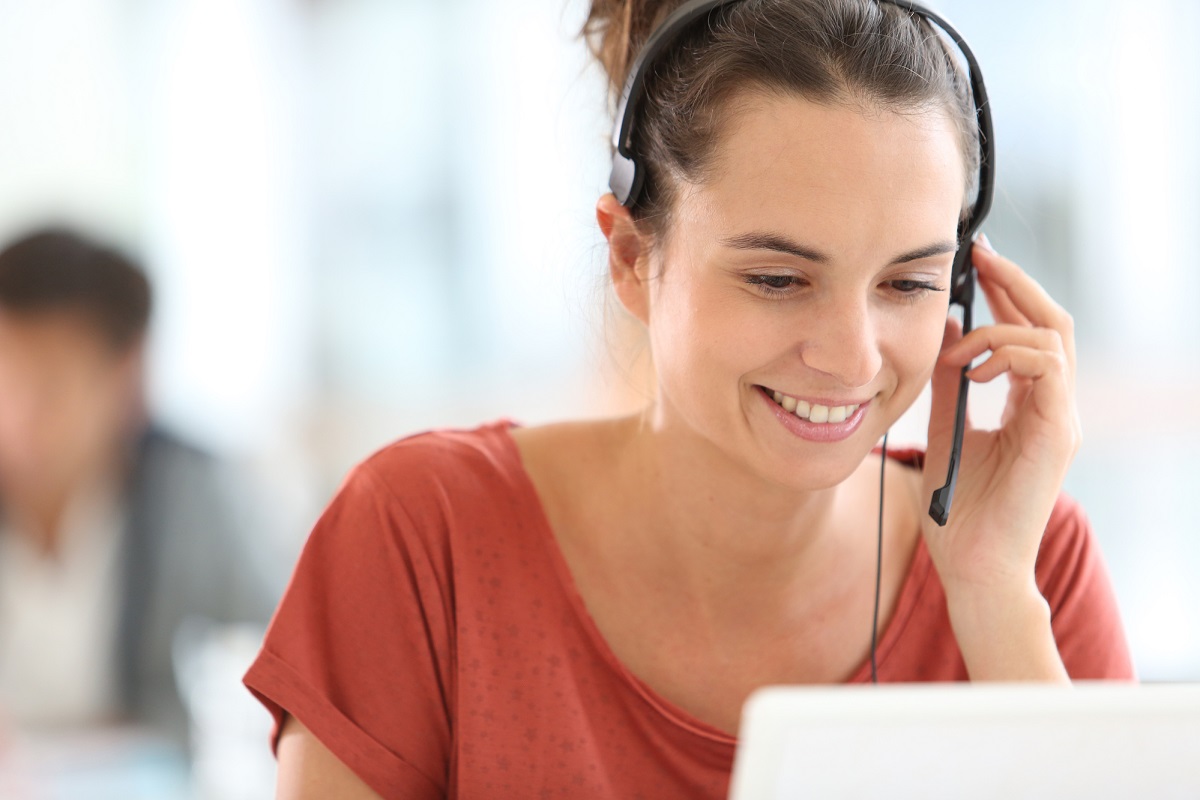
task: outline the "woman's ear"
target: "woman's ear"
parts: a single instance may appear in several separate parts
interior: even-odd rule
[[[628,209],[619,203],[613,194],[607,193],[598,200],[596,211],[599,225],[609,245],[609,267],[611,279],[617,295],[624,308],[644,324],[648,324],[649,298],[649,283],[648,279],[649,251],[648,241],[639,230]]]

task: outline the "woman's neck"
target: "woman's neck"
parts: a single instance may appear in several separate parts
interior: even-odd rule
[[[739,603],[729,601],[743,596],[750,604],[765,593],[776,597],[813,594],[806,590],[846,571],[837,567],[850,554],[871,552],[876,532],[861,501],[871,490],[870,463],[833,487],[800,492],[732,460],[712,442],[691,431],[638,418],[625,419],[619,426],[613,475],[624,506],[637,525],[618,529],[627,540],[616,544],[636,567],[666,577],[695,605],[719,610],[720,615],[736,614]]]

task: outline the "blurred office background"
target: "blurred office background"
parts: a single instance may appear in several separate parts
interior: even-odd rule
[[[0,0],[0,241],[47,220],[72,222],[143,257],[158,291],[150,384],[155,410],[177,428],[262,475],[288,524],[270,535],[290,559],[340,477],[353,463],[390,439],[433,426],[471,425],[505,415],[527,424],[629,408],[639,394],[629,351],[610,353],[604,313],[604,247],[592,216],[596,197],[605,190],[609,125],[601,81],[576,37],[586,4],[577,0]],[[986,3],[944,0],[937,4],[969,38],[988,78],[999,145],[999,197],[987,229],[994,244],[1039,279],[1076,317],[1079,341],[1079,394],[1086,439],[1066,486],[1088,509],[1107,554],[1140,674],[1148,680],[1200,680],[1200,539],[1193,504],[1200,473],[1192,454],[1200,443],[1200,271],[1195,242],[1200,216],[1200,6],[1187,0]],[[998,407],[1001,388],[974,393],[982,420]],[[923,404],[918,404],[899,437],[921,441]]]

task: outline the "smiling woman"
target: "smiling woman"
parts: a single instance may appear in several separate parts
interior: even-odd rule
[[[1078,444],[1072,320],[1020,267],[966,237],[980,171],[974,110],[957,62],[921,13],[877,0],[755,0],[689,3],[596,0],[586,30],[616,89],[627,87],[633,64],[652,59],[631,142],[638,166],[632,184],[620,166],[596,210],[616,296],[647,333],[657,378],[654,399],[632,416],[523,428],[504,421],[472,430],[440,430],[401,440],[356,468],[315,528],[247,683],[275,716],[281,797],[724,797],[728,784],[740,709],[749,692],[766,684],[866,681],[1130,679],[1132,670],[1105,570],[1083,511],[1059,489]],[[965,374],[979,382],[1007,374],[1012,388],[1001,428],[966,431],[954,510],[944,527],[930,520],[924,505],[947,471],[960,372],[988,350],[991,357]],[[997,323],[966,334],[947,316],[960,256],[969,255]],[[932,380],[929,452],[876,453],[877,442]],[[876,612],[883,626],[877,644],[866,628]]]

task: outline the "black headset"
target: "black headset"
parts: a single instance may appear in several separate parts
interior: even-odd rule
[[[610,189],[622,205],[633,208],[641,196],[645,180],[645,168],[639,163],[635,149],[634,134],[639,108],[645,92],[645,78],[659,57],[692,23],[706,18],[715,11],[744,0],[689,0],[673,12],[651,35],[634,62],[617,105],[613,138],[613,164],[609,182]],[[971,263],[971,246],[991,207],[994,194],[995,152],[991,111],[981,71],[967,42],[946,19],[917,3],[906,0],[877,0],[892,4],[924,18],[942,30],[958,47],[967,63],[978,125],[981,160],[977,198],[969,218],[960,226],[958,247],[951,274],[950,301],[963,309],[963,335],[971,331],[975,281],[974,269]],[[946,525],[959,471],[969,382],[966,365],[960,375],[953,441],[945,485],[935,491],[928,512],[940,527]]]

